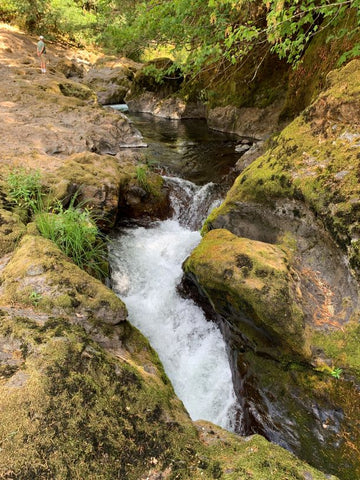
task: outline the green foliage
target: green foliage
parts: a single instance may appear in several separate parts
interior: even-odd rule
[[[60,249],[64,253],[71,258],[79,267],[84,269],[97,276],[102,277],[106,275],[106,246],[94,221],[94,216],[88,208],[83,209],[74,206],[75,196],[68,209],[64,209],[60,202],[51,214],[45,211],[37,213],[35,220],[38,229],[43,236],[53,241]]]
[[[341,368],[334,368],[330,373],[332,374],[330,375],[337,379],[341,379],[340,378],[343,371]]]
[[[27,170],[23,168],[18,168],[10,171],[7,177],[7,182],[9,189],[8,197],[10,201],[19,207],[25,209],[31,213],[38,209],[42,196],[42,189],[40,171]]]
[[[29,296],[29,298],[31,302],[34,306],[38,306],[41,299],[42,299],[42,295],[39,293],[35,291],[32,291]]]
[[[93,41],[96,35],[99,19],[107,9],[107,2],[102,0],[94,0],[86,2],[82,2],[75,0],[7,0],[6,5],[6,11],[16,13],[18,23],[27,30],[34,33],[42,33],[46,38],[65,37],[70,40],[80,43],[87,41]]]
[[[360,0],[350,0],[330,2],[326,0],[263,0],[210,0],[206,2],[199,0],[175,0],[171,2],[154,0],[137,5],[137,14],[118,31],[115,25],[111,27],[116,33],[112,47],[128,51],[132,49],[140,50],[150,48],[154,45],[171,47],[171,55],[186,74],[194,76],[211,66],[241,65],[247,55],[252,51],[260,52],[260,63],[270,53],[274,53],[291,64],[296,65],[312,37],[320,32],[340,23],[348,11],[352,9],[353,15],[360,19]],[[358,54],[358,46],[347,52],[343,61],[351,59]],[[349,25],[339,35],[348,36],[359,30]],[[184,60],[184,51],[188,52]]]
[[[311,39],[320,32],[339,24],[350,9],[357,20],[355,27],[348,25],[339,32],[340,36],[348,37],[358,32],[358,23],[360,19],[360,0],[339,0],[332,2],[325,0],[205,0],[149,0],[141,2],[136,0],[93,0],[85,2],[77,0],[5,0],[4,6],[0,7],[0,16],[5,18],[16,14],[20,24],[32,32],[43,33],[49,37],[61,36],[79,43],[96,42],[112,52],[116,51],[135,60],[143,58],[143,54],[164,50],[174,59],[177,67],[181,67],[185,74],[193,76],[211,66],[241,65],[247,55],[254,50],[260,55],[260,63],[271,52],[294,65],[298,62]],[[343,63],[359,55],[359,44],[355,41],[341,59]]]

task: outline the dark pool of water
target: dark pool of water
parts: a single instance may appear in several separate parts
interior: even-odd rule
[[[149,145],[145,152],[148,163],[161,166],[166,172],[191,181],[199,186],[211,182],[218,183],[227,176],[241,155],[235,151],[235,146],[241,142],[241,137],[212,130],[208,128],[205,120],[197,119],[172,120],[155,117],[151,114],[139,113],[127,113],[127,115],[144,137],[144,141]]]

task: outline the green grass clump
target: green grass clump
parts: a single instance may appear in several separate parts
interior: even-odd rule
[[[147,167],[143,165],[141,165],[136,168],[136,177],[137,181],[141,188],[143,188],[146,192],[151,193],[152,189],[148,179],[148,174],[149,172]]]
[[[54,242],[60,249],[64,253],[69,257],[81,268],[99,277],[104,277],[106,274],[106,248],[104,240],[101,236],[91,211],[86,208],[75,207],[73,201],[66,210],[61,203],[50,213],[46,211],[39,212],[35,217],[35,221],[38,229],[42,236]]]
[[[38,209],[41,202],[42,194],[42,189],[41,176],[39,170],[27,170],[23,168],[18,168],[10,171],[7,176],[8,192],[8,197],[10,202],[21,208],[26,210],[31,213]]]
[[[57,246],[81,268],[99,278],[104,278],[107,274],[106,245],[96,224],[96,217],[93,212],[79,204],[75,208],[76,193],[67,209],[59,202],[53,207],[45,205],[43,201],[44,190],[39,171],[29,170],[21,168],[11,170],[7,176],[8,192],[8,198],[14,205],[26,211],[28,217],[35,216],[35,223],[42,236],[53,241]]]

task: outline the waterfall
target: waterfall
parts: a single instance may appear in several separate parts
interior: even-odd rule
[[[221,200],[221,194],[219,190],[219,185],[210,182],[200,187],[189,181],[175,177],[164,176],[163,178],[170,187],[170,198],[174,212],[174,218],[182,225],[192,230],[200,230],[203,221],[213,208],[219,205]]]
[[[199,187],[190,182],[176,178],[166,177],[166,181],[172,184],[172,200],[175,218],[160,222],[154,222],[149,228],[139,227],[132,227],[120,230],[109,246],[113,289],[126,303],[129,314],[129,321],[147,337],[159,356],[179,398],[182,400],[192,419],[201,419],[208,420],[230,430],[235,429],[235,417],[239,413],[232,382],[232,376],[227,356],[225,343],[217,326],[212,322],[207,321],[202,310],[192,300],[182,298],[177,291],[177,287],[182,277],[182,263],[192,250],[200,242],[200,235],[196,229],[211,205],[218,200],[215,185],[211,184]]]

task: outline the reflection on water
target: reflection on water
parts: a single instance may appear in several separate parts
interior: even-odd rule
[[[159,164],[169,173],[191,181],[198,185],[203,185],[210,182],[218,183],[222,177],[226,176],[239,158],[240,154],[235,151],[235,146],[241,141],[238,136],[215,131],[209,129],[205,120],[197,119],[172,120],[155,117],[151,114],[141,113],[130,113],[126,114],[140,132],[141,132],[148,147],[145,154],[150,163]]]

